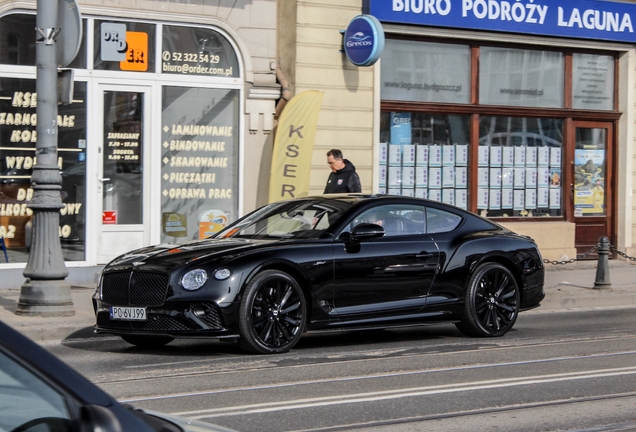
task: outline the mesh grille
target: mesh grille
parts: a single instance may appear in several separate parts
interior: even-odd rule
[[[157,314],[150,315],[148,320],[144,322],[140,321],[124,321],[110,320],[108,312],[100,312],[97,317],[97,326],[104,329],[143,331],[184,331],[201,329],[197,325],[182,317]]]
[[[116,272],[103,275],[102,290],[103,301],[109,304],[120,305],[135,305],[158,306],[164,304],[168,286],[168,275],[164,274],[137,272]]]
[[[199,319],[212,329],[222,329],[222,322],[219,311],[216,306],[211,304],[205,303],[194,303],[191,307],[192,309],[201,308],[205,309],[207,313],[202,316],[198,316]]]

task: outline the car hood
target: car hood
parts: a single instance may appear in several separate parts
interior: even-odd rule
[[[205,239],[182,244],[162,244],[146,247],[129,252],[114,259],[107,265],[106,270],[116,267],[145,266],[159,265],[165,269],[169,269],[186,264],[191,261],[214,258],[218,256],[244,252],[252,249],[265,247],[282,242],[281,240],[226,239]]]

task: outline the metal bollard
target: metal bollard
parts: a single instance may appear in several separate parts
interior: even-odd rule
[[[596,275],[596,279],[594,283],[594,289],[610,289],[611,287],[609,267],[609,262],[610,244],[609,240],[606,236],[602,236],[599,240],[597,249],[598,257],[598,261]]]

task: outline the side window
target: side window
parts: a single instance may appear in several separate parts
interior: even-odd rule
[[[461,217],[452,213],[433,208],[428,208],[426,214],[427,225],[429,234],[434,233],[439,233],[452,231],[458,226],[461,221]]]
[[[373,208],[365,211],[356,217],[351,226],[352,228],[361,223],[374,223],[382,226],[385,231],[385,237],[393,236],[423,234],[426,233],[426,226],[425,207],[413,205],[392,204],[379,206]]]
[[[65,398],[37,376],[0,351],[0,430],[11,431],[15,430],[32,431],[71,430],[71,418],[66,403]]]

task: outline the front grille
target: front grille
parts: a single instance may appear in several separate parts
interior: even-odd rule
[[[208,328],[203,327],[194,320],[189,319],[185,316],[183,311],[175,310],[170,311],[170,314],[164,313],[158,313],[148,310],[148,317],[147,321],[129,321],[111,320],[108,311],[100,311],[97,316],[97,327],[104,329],[142,331],[155,331],[172,332],[196,330],[223,330],[223,324],[221,314],[218,308],[215,304],[207,303],[193,303],[188,310],[190,311],[203,309],[206,313],[201,315],[197,315],[196,318],[205,324]]]
[[[168,275],[155,273],[125,271],[127,272],[116,272],[104,274],[102,281],[102,298],[105,303],[116,305],[132,305],[159,306],[164,303],[168,287]]]
[[[124,321],[110,320],[108,312],[100,312],[97,317],[97,326],[104,329],[141,331],[161,331],[166,332],[196,330],[201,328],[199,326],[180,316],[174,316],[159,314],[154,314],[149,316],[147,321]]]

